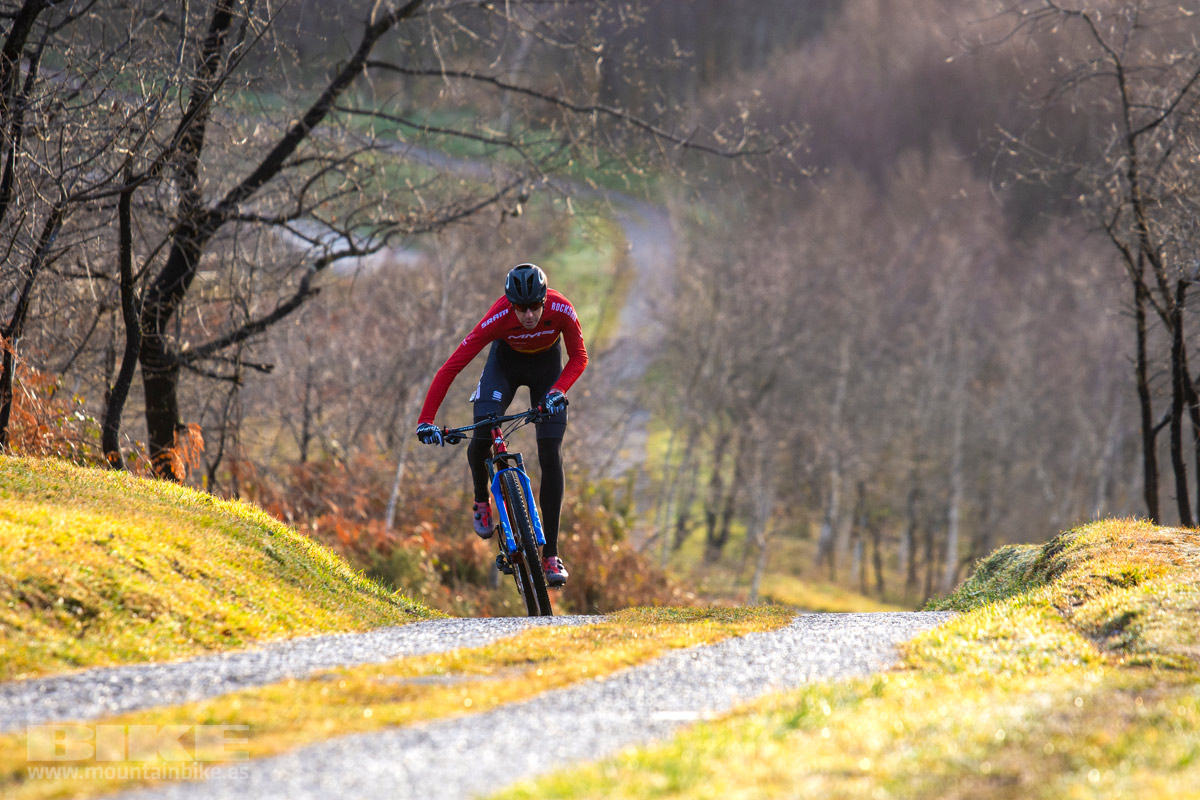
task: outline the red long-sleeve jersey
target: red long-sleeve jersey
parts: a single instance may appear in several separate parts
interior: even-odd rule
[[[541,318],[534,330],[525,330],[513,312],[512,305],[504,295],[495,302],[437,372],[427,393],[417,424],[433,423],[437,412],[455,378],[485,346],[497,340],[503,340],[513,349],[522,353],[538,353],[552,347],[561,337],[565,343],[568,359],[559,377],[552,388],[566,393],[586,368],[588,357],[576,312],[569,300],[555,289],[548,289]]]

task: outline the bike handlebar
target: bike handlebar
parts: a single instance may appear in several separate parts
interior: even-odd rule
[[[550,415],[540,408],[536,407],[521,413],[502,416],[492,414],[473,424],[452,429],[448,428],[442,428],[443,441],[447,444],[457,444],[467,437],[465,435],[480,428],[497,426],[510,422],[519,421],[523,424],[535,423],[544,419],[548,419]]]

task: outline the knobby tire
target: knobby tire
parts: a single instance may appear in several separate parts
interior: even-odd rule
[[[502,475],[501,485],[509,518],[518,547],[518,552],[513,560],[515,576],[524,599],[529,616],[552,616],[553,614],[530,513],[520,481],[513,472],[507,472]]]

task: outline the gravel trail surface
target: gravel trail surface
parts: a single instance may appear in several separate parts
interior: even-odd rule
[[[865,675],[889,667],[896,659],[895,646],[951,617],[949,613],[803,614],[786,628],[681,651],[603,679],[545,693],[535,699],[477,715],[370,734],[348,736],[304,748],[285,755],[236,765],[237,775],[201,782],[176,784],[122,797],[217,798],[389,798],[463,798],[495,792],[512,782],[578,762],[594,760],[633,745],[668,736],[680,726],[718,714],[762,694],[816,680]]]
[[[545,618],[503,618],[434,620],[358,633],[304,637],[266,644],[258,648],[167,663],[89,669],[67,675],[0,683],[0,733],[51,721],[86,720],[142,708],[184,704],[251,687],[306,676],[320,670],[357,664],[378,663],[409,656],[483,646],[505,636],[515,635],[533,625],[590,624],[604,619],[597,616],[561,616]]]

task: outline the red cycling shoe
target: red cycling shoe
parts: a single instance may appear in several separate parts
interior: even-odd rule
[[[494,532],[494,526],[489,501],[483,502],[475,502],[473,505],[473,520],[475,533],[482,539],[490,539]]]
[[[568,577],[568,573],[562,560],[556,556],[543,557],[543,564],[542,564],[547,586],[551,588],[561,588],[566,582]]]

